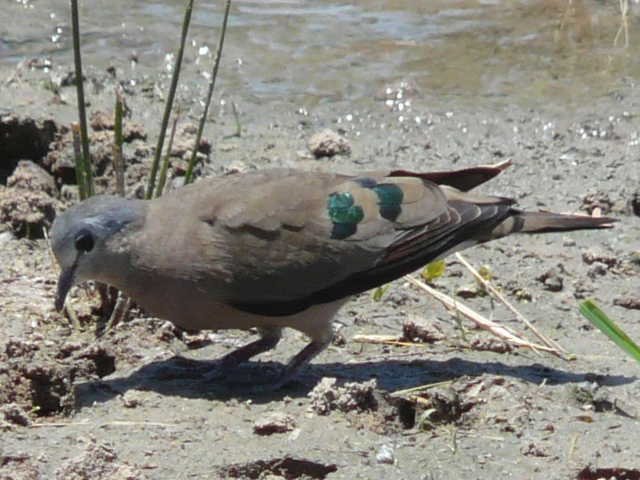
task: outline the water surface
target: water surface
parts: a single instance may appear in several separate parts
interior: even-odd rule
[[[531,1],[413,0],[366,0],[351,3],[316,0],[256,1],[234,1],[218,87],[227,91],[240,92],[258,101],[289,97],[311,104],[345,100],[358,104],[394,80],[409,79],[435,102],[517,102],[526,105],[549,103],[588,105],[595,98],[613,93],[618,86],[634,82],[640,73],[640,31],[633,7],[627,16],[628,46],[623,32],[613,44],[623,22],[619,2],[550,0]],[[128,65],[131,55],[138,57],[137,69],[170,70],[186,3],[166,0],[141,2],[84,0],[81,7],[82,37],[85,64],[105,68],[110,65]],[[4,4],[5,15],[12,20],[3,24],[0,37],[0,64],[8,68],[26,58],[48,58],[54,66],[72,64],[68,0],[26,1]],[[185,62],[185,81],[206,81],[221,22],[222,2],[196,3]]]

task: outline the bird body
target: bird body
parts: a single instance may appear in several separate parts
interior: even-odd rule
[[[93,279],[119,288],[150,313],[189,330],[259,327],[263,338],[228,355],[223,360],[234,365],[276,345],[283,327],[295,328],[309,336],[312,342],[288,363],[294,369],[320,353],[331,340],[333,316],[351,296],[393,280],[451,252],[517,232],[530,233],[609,227],[612,219],[522,211],[514,208],[512,199],[468,194],[469,190],[498,174],[504,166],[488,166],[456,171],[418,174],[402,171],[381,171],[352,175],[284,170],[267,170],[206,179],[150,201],[125,199],[106,195],[90,198],[70,208],[56,219],[50,233],[51,244],[61,269],[55,306],[60,310],[71,286]]]

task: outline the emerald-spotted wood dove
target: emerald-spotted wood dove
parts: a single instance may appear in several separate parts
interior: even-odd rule
[[[376,171],[356,176],[291,170],[267,170],[205,179],[150,201],[125,199],[106,195],[96,196],[73,206],[57,218],[50,232],[51,246],[61,268],[55,305],[60,311],[71,286],[90,280],[100,281],[120,289],[150,313],[188,330],[260,328],[261,338],[222,357],[221,365],[236,365],[277,345],[283,326],[303,331],[312,341],[288,362],[292,370],[314,358],[332,339],[332,317],[351,296],[391,281],[455,251],[514,233],[541,233],[610,227],[614,219],[524,211],[513,207],[514,201],[504,197],[469,195],[468,191],[498,174],[504,166],[487,166],[449,172],[413,173],[402,171]]]

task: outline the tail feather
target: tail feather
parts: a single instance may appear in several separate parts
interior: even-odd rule
[[[540,233],[560,232],[589,229],[595,229],[612,228],[617,219],[606,217],[594,217],[583,215],[569,215],[544,212],[526,212],[522,211],[506,219],[491,232],[490,240],[503,237],[512,233],[525,233],[529,234]]]
[[[395,177],[417,177],[423,179],[441,186],[450,186],[462,192],[467,192],[493,178],[513,164],[510,158],[504,161],[496,164],[473,167],[454,171],[444,171],[420,173],[410,172],[399,170],[394,171],[388,176]]]

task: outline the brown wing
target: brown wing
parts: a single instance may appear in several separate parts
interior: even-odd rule
[[[356,294],[395,279],[451,252],[523,229],[525,214],[512,208],[513,201],[505,198],[469,195],[449,186],[438,186],[433,180],[468,189],[496,175],[496,167],[479,167],[455,172],[416,174],[408,172],[371,172],[358,177],[327,173],[275,170],[257,172],[201,181],[196,188],[179,190],[172,202],[200,206],[202,214],[198,215],[197,239],[190,240],[199,249],[200,271],[204,288],[213,290],[228,302],[244,310],[267,315],[286,315],[301,311],[315,304],[328,302]],[[584,222],[573,228],[597,228],[596,223]]]

